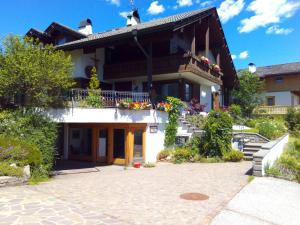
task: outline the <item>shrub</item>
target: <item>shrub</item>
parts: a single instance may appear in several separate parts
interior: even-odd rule
[[[166,125],[165,138],[165,143],[164,143],[166,147],[174,146],[176,139],[178,124],[178,119],[180,114],[180,110],[183,106],[183,104],[181,100],[177,98],[172,97],[168,96],[170,97],[167,97],[167,103],[171,105],[172,106],[169,112],[168,113],[168,124]]]
[[[22,166],[29,165],[32,167],[39,166],[41,163],[41,153],[37,147],[36,145],[28,143],[23,140],[2,136],[0,136],[0,161],[4,161],[10,163],[15,163],[19,166]]]
[[[160,152],[159,153],[157,157],[159,161],[164,160],[165,160],[170,156],[172,155],[173,150],[171,149],[165,149]]]
[[[244,153],[240,151],[236,150],[232,150],[230,151],[226,153],[225,153],[223,157],[224,161],[237,162],[241,161],[243,158],[244,157]]]
[[[233,104],[229,106],[228,111],[230,115],[234,118],[240,117],[242,113],[241,108],[239,105]]]
[[[7,176],[22,177],[23,175],[23,168],[18,167],[14,167],[10,166],[10,163],[6,162],[0,162],[0,176]]]
[[[200,153],[201,138],[197,136],[192,136],[184,146],[184,148],[190,149],[193,154],[196,155]]]
[[[296,126],[300,124],[300,110],[297,110],[293,107],[289,107],[287,111],[287,113],[285,117],[285,120],[290,131],[293,131],[298,130]]]
[[[175,163],[179,163],[186,162],[190,161],[195,155],[191,150],[192,149],[184,148],[176,148],[173,155],[173,158],[172,158]]]
[[[18,110],[20,111],[6,111],[0,114],[0,134],[7,137],[12,137],[17,139],[22,140],[30,145],[35,145],[39,149],[41,153],[42,167],[43,167],[42,171],[49,172],[52,168],[54,161],[55,149],[57,137],[57,125],[53,122],[47,117],[38,112],[31,110],[24,111]]]
[[[187,114],[186,119],[188,122],[196,127],[199,127],[197,128],[203,129],[206,121],[206,117],[205,117],[201,115],[194,115],[188,116]]]
[[[257,120],[253,119],[248,119],[245,124],[247,126],[253,128],[255,128],[257,123]]]
[[[232,127],[232,119],[228,113],[220,111],[211,111],[207,117],[207,121],[204,128],[205,132],[204,137],[204,142],[203,149],[204,151],[202,155],[211,157],[215,157],[217,156],[221,157],[227,152],[231,150]]]
[[[257,127],[259,131],[259,134],[269,139],[275,139],[281,136],[286,132],[286,127],[285,129],[284,123],[278,120],[266,120],[257,124]]]

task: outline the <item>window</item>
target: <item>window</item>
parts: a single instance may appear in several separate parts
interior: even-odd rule
[[[278,84],[283,84],[283,82],[284,82],[282,77],[279,77],[275,78],[275,83]]]
[[[192,85],[188,83],[185,83],[185,94],[184,92],[185,96],[185,101],[187,101],[187,102],[191,100],[192,96]]]
[[[92,151],[92,129],[90,128],[71,128],[70,130],[70,134],[69,147],[71,154],[76,155],[83,155],[90,156]]]
[[[267,102],[267,106],[271,106],[275,105],[275,96],[269,96],[267,97],[266,98]]]
[[[179,95],[179,90],[178,83],[170,83],[162,85],[162,97],[165,98],[168,96],[178,97]]]

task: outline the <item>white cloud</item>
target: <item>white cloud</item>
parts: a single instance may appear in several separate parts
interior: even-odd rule
[[[201,2],[200,5],[201,7],[205,7],[209,6],[213,4],[213,1],[203,1],[205,2]]]
[[[114,5],[119,6],[120,6],[121,3],[120,0],[106,0],[106,2],[108,2]]]
[[[128,11],[122,11],[124,12],[120,12],[119,15],[124,18],[127,19],[127,17],[129,13]]]
[[[193,0],[177,0],[177,5],[175,6],[176,8],[179,7],[184,7],[193,5]]]
[[[295,0],[255,0],[251,2],[247,8],[247,10],[254,13],[254,15],[245,19],[241,20],[241,25],[238,29],[240,33],[247,33],[252,31],[260,27],[264,27],[270,24],[275,24],[280,22],[282,18],[288,18],[294,15],[296,11],[300,8],[300,2]]]
[[[227,0],[223,1],[218,9],[217,8],[218,14],[222,22],[225,23],[229,20],[235,16],[236,16],[241,12],[245,5],[244,0]]]
[[[240,59],[244,59],[248,58],[249,54],[248,55],[248,51],[244,51],[240,53],[239,56]]]
[[[209,0],[202,2],[202,0],[196,0],[196,4],[200,4],[201,7],[206,7],[212,5],[214,0]]]
[[[237,56],[233,54],[234,55],[231,55],[232,60],[234,60],[238,57]]]
[[[294,29],[290,28],[281,28],[277,25],[275,25],[270,27],[266,30],[267,35],[268,34],[273,34],[282,35],[280,34],[284,35],[288,35],[290,33],[294,31]]]
[[[150,5],[147,11],[148,13],[152,15],[156,15],[161,13],[165,11],[165,9],[163,5],[161,3],[160,6],[158,1],[153,1]]]

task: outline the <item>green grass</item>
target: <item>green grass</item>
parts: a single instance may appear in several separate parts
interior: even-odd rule
[[[0,176],[5,176],[18,177],[22,177],[23,175],[23,168],[18,167],[14,167],[10,166],[10,163],[6,162],[0,162]]]
[[[152,168],[156,166],[156,164],[155,163],[151,163],[147,162],[148,163],[144,163],[143,166],[145,168]]]
[[[47,176],[31,176],[29,180],[29,184],[32,185],[37,185],[43,182],[46,182],[50,180],[51,179]]]
[[[255,176],[251,176],[253,175],[249,176],[248,177],[247,179],[249,183],[253,181],[255,178]]]

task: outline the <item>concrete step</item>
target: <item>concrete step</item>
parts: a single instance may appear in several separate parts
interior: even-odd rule
[[[260,150],[261,149],[249,148],[243,148],[243,151],[246,152],[253,152],[254,153]]]
[[[255,148],[256,147],[257,148],[261,148],[261,146],[265,143],[261,143],[247,142],[249,143],[245,143],[244,147]]]
[[[248,156],[244,155],[244,160],[247,161],[252,161],[253,159],[253,157],[252,156]]]

